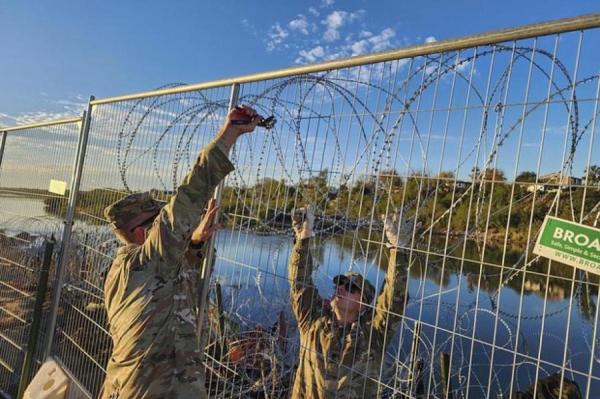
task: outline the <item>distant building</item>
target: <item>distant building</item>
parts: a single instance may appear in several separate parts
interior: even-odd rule
[[[525,189],[529,192],[535,192],[556,191],[559,186],[563,186],[582,185],[583,181],[582,179],[577,177],[564,175],[559,172],[554,172],[539,177],[538,182],[529,184]]]
[[[577,177],[569,176],[561,174],[561,172],[555,172],[553,173],[547,174],[539,177],[538,181],[541,183],[545,183],[555,185],[582,185],[582,179]]]

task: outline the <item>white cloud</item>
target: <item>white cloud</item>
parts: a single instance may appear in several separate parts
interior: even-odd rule
[[[374,64],[360,68],[354,68],[348,71],[349,77],[354,81],[366,83],[372,83],[375,81],[381,81],[397,76],[399,70],[405,66],[410,61],[407,59],[402,59],[392,62],[380,63]]]
[[[259,32],[255,26],[247,19],[242,19],[241,22],[242,25],[252,36],[257,37],[259,36]]]
[[[305,16],[301,14],[299,14],[297,18],[291,21],[290,21],[288,25],[291,31],[298,31],[305,35],[309,35],[308,27],[309,25],[307,20]]]
[[[371,51],[381,51],[388,48],[392,47],[391,39],[395,38],[395,31],[390,28],[386,28],[378,35],[373,36],[368,39],[373,46]]]
[[[396,35],[394,30],[390,28],[386,28],[377,35],[370,34],[367,39],[362,39],[350,44],[350,56],[356,56],[367,53],[382,51],[396,46],[393,40]],[[362,37],[366,35],[358,35]]]
[[[266,50],[270,52],[278,48],[297,49],[295,62],[301,64],[361,55],[397,47],[401,44],[409,43],[408,39],[398,38],[394,29],[389,26],[376,33],[363,21],[367,11],[361,9],[353,11],[337,9],[324,13],[316,7],[307,7],[307,11],[300,14],[286,22],[277,22],[271,26],[265,36]],[[321,2],[321,7],[334,5],[333,1]],[[249,26],[248,21],[243,21],[244,26]]]
[[[430,75],[438,71],[439,67],[438,65],[430,65],[425,68],[425,73],[428,75]]]
[[[50,121],[69,118],[76,117],[72,112],[58,112],[38,111],[33,112],[27,112],[16,115],[0,114],[0,124],[6,126],[17,126]]]
[[[340,38],[340,34],[338,30],[343,26],[351,23],[359,19],[364,15],[365,11],[363,10],[359,10],[356,12],[351,12],[336,10],[329,14],[326,19],[321,22],[327,28],[323,36],[323,39],[328,42],[332,42],[337,40]]]
[[[276,22],[271,28],[268,34],[269,39],[267,43],[267,50],[270,51],[274,50],[277,46],[283,42],[289,35],[289,33],[286,29],[282,28],[279,22]]]
[[[70,118],[79,117],[87,105],[87,99],[83,96],[79,94],[74,97],[76,101],[69,99],[52,100],[46,99],[47,103],[51,104],[48,110],[25,112],[13,115],[5,113],[0,113],[0,126],[16,126],[57,120]],[[45,97],[51,96],[46,93]]]
[[[330,14],[328,15],[326,19],[323,23],[327,25],[328,29],[337,29],[341,27],[343,25],[348,14],[346,11],[341,11],[337,10],[339,11],[334,11]]]
[[[471,61],[461,60],[457,60],[455,63],[454,68],[459,72],[464,72],[470,67],[471,63]]]
[[[346,17],[348,13],[344,11],[332,11],[322,23],[328,27],[323,36],[323,39],[328,42],[332,42],[339,39],[340,35],[338,29],[344,24]]]
[[[335,2],[335,0],[322,0],[321,5],[321,7],[328,7],[332,6]]]
[[[553,134],[564,135],[568,130],[568,126],[566,125],[557,125],[555,126],[548,126],[544,129],[546,133]]]
[[[294,61],[297,63],[312,63],[316,61],[324,58],[325,54],[325,49],[321,46],[317,46],[307,51],[302,49],[299,53],[299,57]]]
[[[356,56],[364,54],[368,51],[369,47],[369,42],[366,40],[361,40],[351,44],[350,47],[352,51],[351,56]]]
[[[66,100],[59,100],[55,101],[56,104],[61,105],[63,109],[67,112],[69,112],[75,115],[79,115],[85,108],[87,104],[87,102],[82,102],[82,99],[78,96],[76,97],[78,101]]]
[[[338,40],[340,37],[340,35],[338,31],[334,29],[327,29],[323,36],[323,39],[328,42],[332,42]]]
[[[356,40],[352,40],[353,35],[351,34],[346,37],[344,44],[335,45],[331,44],[325,46],[319,45],[309,50],[301,50],[295,61],[297,63],[309,63],[318,60],[330,60],[353,56],[357,56],[373,52],[381,51],[387,49],[395,47],[399,45],[395,39],[396,35],[394,30],[390,28],[385,28],[378,34],[374,36],[371,32],[369,37]],[[368,36],[364,34],[360,35],[358,36]]]
[[[437,42],[437,39],[433,36],[427,36],[429,37],[425,38],[425,43],[432,43]]]

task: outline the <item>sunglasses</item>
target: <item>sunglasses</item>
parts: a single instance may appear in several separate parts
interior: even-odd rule
[[[349,281],[345,281],[337,284],[336,287],[343,286],[347,292],[349,292],[353,294],[356,293],[361,293],[361,288],[356,285],[352,283]]]

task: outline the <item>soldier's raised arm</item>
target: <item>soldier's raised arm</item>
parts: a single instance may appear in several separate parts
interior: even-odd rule
[[[386,238],[390,249],[388,265],[383,289],[377,299],[375,306],[375,315],[373,321],[373,326],[379,333],[383,337],[389,337],[400,322],[403,314],[407,298],[406,283],[407,285],[408,262],[406,258],[399,250],[411,241],[410,240],[414,225],[412,220],[402,221],[397,210],[393,216],[388,216],[384,218],[384,226]]]
[[[314,221],[314,211],[310,206],[305,209],[300,209],[293,212],[293,226],[295,233],[295,241],[290,260],[289,267],[289,277],[291,288],[291,305],[297,320],[299,328],[303,329],[309,326],[311,321],[315,318],[319,316],[322,309],[322,301],[312,279],[313,265],[312,257],[309,250],[309,244],[310,240],[314,235],[313,229]]]
[[[242,106],[234,108],[230,111],[223,126],[212,141],[201,150],[192,169],[183,180],[171,199],[160,211],[147,231],[145,240],[139,253],[138,263],[150,265],[155,268],[154,272],[164,278],[173,278],[178,272],[192,238],[193,233],[200,221],[209,200],[213,195],[216,187],[234,168],[227,156],[230,147],[234,145],[238,138],[245,133],[253,131],[262,118],[251,108]],[[246,124],[235,123],[241,120],[248,120]]]

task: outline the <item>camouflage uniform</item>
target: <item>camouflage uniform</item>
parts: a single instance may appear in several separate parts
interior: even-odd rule
[[[198,226],[205,208],[217,185],[234,168],[219,143],[214,142],[203,149],[193,169],[187,176],[167,205],[160,211],[148,233],[145,243],[141,246],[132,244],[120,248],[107,276],[105,284],[105,300],[114,348],[107,367],[107,373],[101,398],[164,399],[206,398],[203,367],[201,361],[201,347],[196,334],[198,290],[202,287],[198,277],[198,266],[202,255],[188,248],[193,230]]]
[[[398,314],[402,314],[404,309],[407,274],[406,267],[397,264],[398,255],[396,250],[391,250],[384,287],[377,300],[374,308],[369,307],[351,326],[342,326],[337,324],[332,311],[323,307],[323,302],[312,282],[312,258],[309,252],[309,239],[296,240],[290,260],[289,278],[291,283],[291,297],[292,307],[297,319],[300,332],[300,348],[299,361],[292,392],[292,398],[374,398],[379,394],[377,380],[379,379],[381,363],[388,340],[392,338],[401,318]]]
[[[556,373],[541,379],[540,379],[530,386],[527,392],[517,392],[512,396],[516,399],[581,399],[582,395],[578,385],[575,381],[564,378],[561,391],[561,377],[560,373]],[[534,397],[534,391],[536,392]]]

